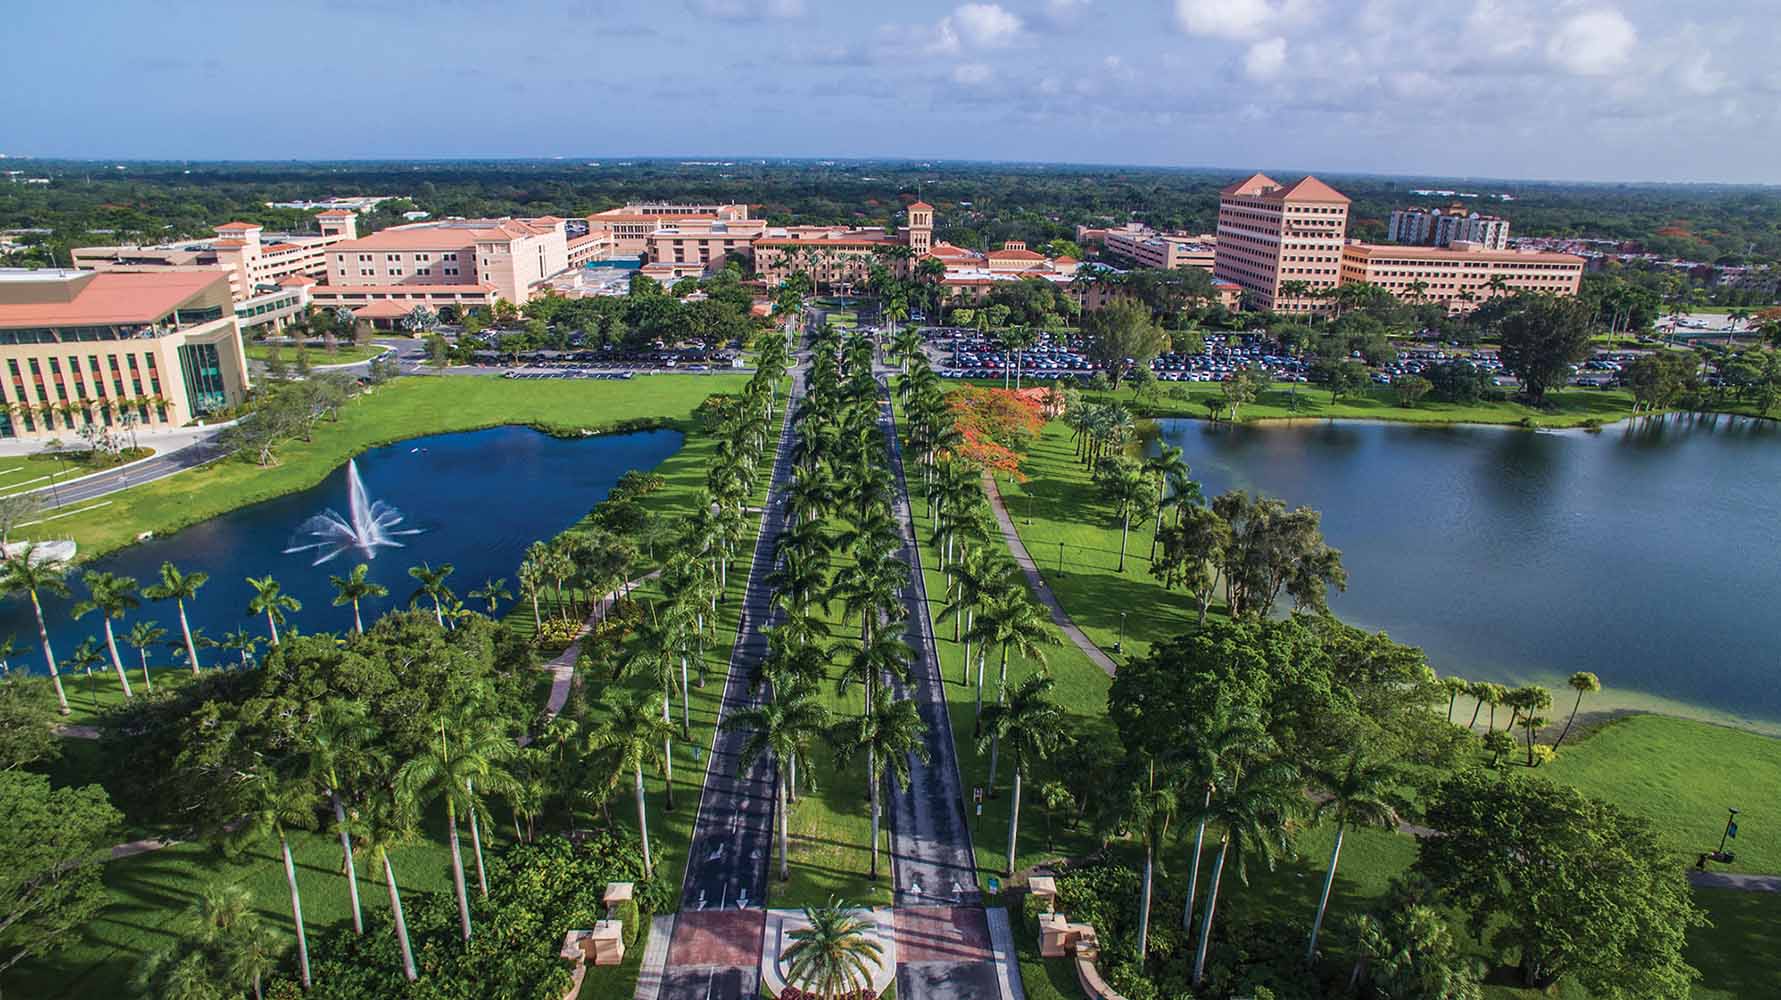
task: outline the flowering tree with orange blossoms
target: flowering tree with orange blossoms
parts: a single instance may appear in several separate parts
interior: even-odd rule
[[[964,442],[957,452],[958,456],[973,465],[994,473],[1004,473],[1023,482],[1025,477],[1018,468],[1025,452],[1042,431],[1045,422],[1041,403],[1036,399],[1010,390],[965,386],[950,394],[948,400],[955,426]]]

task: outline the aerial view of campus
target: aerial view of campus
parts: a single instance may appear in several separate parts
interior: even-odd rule
[[[814,0],[491,0],[67,5],[19,0],[5,8],[7,112],[0,114],[0,999],[19,1000],[1722,1000],[1781,996],[1781,94],[1773,8],[1648,0],[915,0],[893,7]]]

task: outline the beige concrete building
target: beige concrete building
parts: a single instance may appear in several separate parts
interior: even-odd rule
[[[1101,244],[1105,253],[1138,268],[1171,270],[1193,267],[1212,272],[1215,266],[1216,236],[1208,235],[1193,236],[1157,233],[1137,226],[1105,231]]]
[[[1577,294],[1585,262],[1580,256],[1558,253],[1490,249],[1463,241],[1446,248],[1351,243],[1342,248],[1341,283],[1363,282],[1382,287],[1408,303],[1439,303],[1455,314],[1468,312],[1495,295],[1527,291],[1569,296]]]
[[[325,283],[311,290],[311,298],[317,305],[348,305],[363,319],[384,320],[401,318],[417,305],[458,310],[472,306],[491,306],[497,298],[518,304],[526,302],[548,279],[570,267],[570,251],[564,219],[544,217],[536,219],[449,220],[395,227],[329,248]],[[359,309],[378,303],[387,303],[364,313]]]
[[[1221,191],[1214,276],[1240,286],[1251,307],[1285,313],[1320,313],[1331,306],[1319,295],[1339,284],[1349,199],[1311,175],[1287,187],[1259,172]],[[1290,282],[1303,283],[1303,294],[1284,295],[1281,289]]]
[[[227,273],[231,294],[238,303],[276,288],[280,280],[294,275],[320,278],[326,269],[328,248],[357,238],[356,214],[345,210],[330,210],[317,214],[318,234],[265,234],[262,226],[240,221],[219,224],[214,238],[150,246],[126,245],[74,248],[71,255],[76,268],[99,271],[220,270]]]
[[[0,269],[0,437],[74,437],[83,426],[172,428],[240,402],[250,385],[227,276],[215,269],[130,272]]]
[[[750,219],[730,220],[715,219],[685,220],[663,224],[650,233],[645,242],[646,254],[650,264],[674,265],[681,270],[690,265],[696,267],[700,273],[710,273],[721,269],[732,253],[747,259],[753,257],[753,243],[767,232],[766,221]]]
[[[589,235],[603,237],[610,241],[612,253],[620,255],[635,255],[649,252],[650,237],[665,226],[694,226],[707,223],[740,223],[750,220],[750,206],[743,204],[724,204],[640,202],[593,214],[586,219]]]

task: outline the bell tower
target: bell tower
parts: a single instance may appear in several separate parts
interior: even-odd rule
[[[932,248],[933,207],[921,200],[907,206],[908,222],[906,229],[906,241],[917,259],[927,255]]]

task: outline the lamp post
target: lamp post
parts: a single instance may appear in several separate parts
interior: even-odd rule
[[[1122,611],[1120,614],[1120,627],[1119,638],[1115,646],[1115,653],[1123,653],[1123,639],[1125,631],[1127,612]]]
[[[1059,548],[1058,576],[1064,576],[1064,551],[1065,543],[1060,540],[1058,544]]]
[[[1024,524],[1030,526],[1032,523],[1031,511],[1033,496],[1029,491],[1026,496],[1026,508],[1024,520]]]
[[[1726,844],[1730,836],[1734,836],[1736,832],[1736,817],[1740,811],[1737,807],[1728,807],[1729,813],[1727,823],[1717,853],[1723,855]]]

